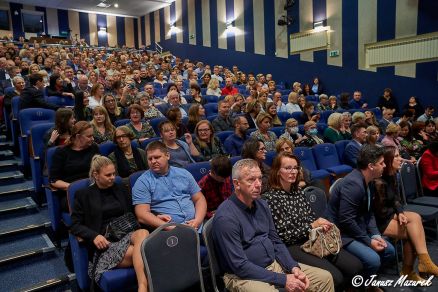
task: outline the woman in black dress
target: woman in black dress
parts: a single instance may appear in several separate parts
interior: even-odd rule
[[[418,271],[422,274],[438,275],[438,268],[432,261],[428,253],[423,225],[420,215],[414,212],[404,211],[400,198],[397,172],[401,167],[403,160],[397,147],[393,146],[386,146],[384,156],[385,168],[382,177],[374,181],[374,197],[373,202],[376,221],[379,230],[382,234],[391,238],[400,239],[404,239],[403,254],[403,262],[402,275],[408,275],[407,279],[416,281],[423,280],[415,271],[413,267],[417,256],[418,258]]]
[[[92,184],[86,188],[80,190],[76,193],[75,200],[72,212],[72,220],[71,233],[83,239],[87,246],[92,262],[89,266],[89,275],[94,281],[98,282],[104,272],[117,267],[119,268],[134,267],[137,276],[138,286],[138,291],[147,291],[147,281],[140,249],[142,241],[149,235],[148,231],[141,229],[130,232],[118,241],[105,237],[107,225],[116,218],[121,216],[129,212],[133,212],[132,201],[128,190],[124,184],[115,184],[115,167],[109,158],[99,155],[95,155],[92,160],[89,174]]]
[[[331,229],[334,224],[323,218],[317,218],[312,210],[310,205],[303,192],[299,187],[299,175],[301,168],[298,158],[293,154],[286,152],[280,152],[273,162],[269,179],[270,189],[262,195],[267,202],[271,211],[274,223],[278,234],[287,247],[293,258],[301,263],[313,266],[327,270],[332,274],[336,290],[342,291],[345,286],[348,286],[352,277],[360,273],[362,266],[361,261],[345,250],[341,248],[337,255],[332,255],[322,258],[304,252],[300,247],[303,244],[309,239],[309,231],[313,228],[321,227],[325,230]]]

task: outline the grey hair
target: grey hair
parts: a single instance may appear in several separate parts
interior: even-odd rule
[[[109,158],[101,155],[94,155],[91,161],[90,169],[89,174],[90,184],[94,184],[95,183],[95,179],[93,175],[94,172],[98,172],[104,167],[110,165],[114,164],[113,163]]]
[[[15,85],[20,79],[24,81],[24,78],[20,76],[14,76],[12,80],[13,84]]]
[[[232,179],[240,179],[241,177],[241,172],[243,168],[253,169],[254,168],[259,167],[258,162],[253,159],[241,159],[235,163],[232,169]]]

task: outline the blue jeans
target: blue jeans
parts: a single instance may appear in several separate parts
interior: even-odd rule
[[[386,240],[387,246],[383,251],[379,252],[374,251],[372,248],[358,241],[354,240],[352,242],[343,247],[349,252],[358,258],[362,262],[363,266],[363,273],[365,277],[367,277],[376,274],[380,267],[382,263],[386,263],[395,259],[395,249],[393,245]]]

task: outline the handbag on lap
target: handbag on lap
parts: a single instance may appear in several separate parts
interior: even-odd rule
[[[322,258],[329,255],[334,255],[338,254],[342,246],[342,242],[339,229],[334,225],[327,231],[325,233],[323,227],[313,228],[309,233],[309,240],[304,243],[301,247],[302,250],[306,252]]]

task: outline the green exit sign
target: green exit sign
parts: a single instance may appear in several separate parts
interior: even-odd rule
[[[329,52],[329,56],[331,57],[335,57],[339,56],[339,50],[333,50]]]

